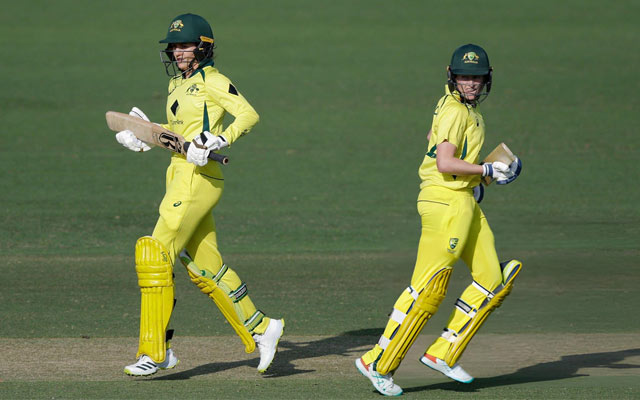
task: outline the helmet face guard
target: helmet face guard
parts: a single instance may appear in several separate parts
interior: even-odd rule
[[[215,47],[213,38],[202,36],[201,35],[199,43],[195,43],[196,47],[193,51],[194,57],[189,64],[188,68],[183,71],[178,66],[174,54],[176,52],[181,52],[184,50],[177,50],[173,47],[175,43],[169,43],[167,47],[160,52],[161,61],[164,65],[167,75],[172,77],[186,74],[194,70],[197,64],[200,65],[209,60],[213,60],[214,51]]]
[[[490,92],[492,84],[492,73],[493,69],[490,65],[488,55],[482,47],[472,44],[469,44],[458,47],[454,52],[452,56],[451,62],[447,69],[447,81],[450,92],[459,92],[462,102],[475,106],[483,101],[487,97]],[[460,90],[456,81],[457,75],[474,76],[483,76],[483,82],[478,94],[474,99],[470,100],[464,97],[464,91]]]
[[[475,107],[476,106],[483,101],[484,101],[489,94],[491,90],[492,82],[492,73],[493,69],[490,67],[488,74],[482,75],[484,79],[480,90],[476,97],[472,101],[464,97],[464,91],[459,88],[456,79],[456,75],[451,70],[449,66],[447,69],[447,75],[448,77],[447,82],[449,89],[450,93],[457,92],[460,96],[462,102],[469,104]],[[468,75],[466,74],[456,74],[459,75]]]
[[[195,69],[196,63],[201,65],[209,60],[213,59],[215,45],[212,29],[206,20],[200,16],[193,14],[183,14],[174,18],[170,25],[166,37],[159,43],[166,43],[167,47],[160,53],[161,59],[166,71],[169,76],[174,76],[187,74]],[[193,50],[194,56],[187,69],[181,71],[175,60],[174,53],[180,51],[174,49],[175,44],[184,44],[187,43],[192,43],[197,47]]]

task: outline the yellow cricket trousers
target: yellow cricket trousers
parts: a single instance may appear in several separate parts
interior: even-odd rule
[[[152,236],[163,244],[170,254],[172,263],[174,264],[179,253],[186,248],[198,268],[208,271],[212,276],[216,276],[223,266],[223,259],[218,249],[215,224],[212,212],[223,192],[225,180],[215,177],[214,168],[198,167],[181,157],[173,157],[167,170],[166,177],[166,193],[159,207],[160,216],[154,229]],[[247,326],[250,332],[263,333],[269,322],[268,318],[255,318],[262,315],[256,308],[248,295],[236,303],[239,307],[238,312],[243,320],[255,322]],[[218,285],[231,293],[241,287],[243,283],[235,271],[228,267]]]
[[[486,289],[492,290],[502,283],[502,275],[494,244],[494,236],[481,209],[476,202],[470,189],[454,190],[438,186],[424,187],[418,197],[417,209],[421,218],[422,229],[415,266],[411,280],[411,287],[419,293],[424,289],[431,277],[444,267],[452,267],[461,257],[470,270],[473,280]],[[460,297],[465,302],[478,308],[486,297],[472,285],[468,285]],[[454,308],[446,328],[457,332],[469,320],[466,315]],[[428,354],[443,359],[451,343],[440,337],[428,348]],[[410,290],[404,290],[394,305],[394,309],[406,314],[414,302]],[[380,341],[390,341],[399,327],[399,323],[390,318]],[[368,364],[378,359],[384,350],[377,344],[363,356],[363,361]]]

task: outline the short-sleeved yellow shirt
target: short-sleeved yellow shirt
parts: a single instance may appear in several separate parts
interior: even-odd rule
[[[470,175],[458,176],[439,172],[436,165],[436,159],[437,145],[446,141],[456,146],[455,157],[474,164],[479,163],[480,150],[484,142],[485,130],[484,119],[477,108],[461,102],[458,92],[451,93],[448,87],[446,87],[446,94],[439,100],[435,109],[431,130],[432,130],[425,157],[419,169],[419,175],[422,181],[420,188],[436,185],[456,190],[474,187],[480,183],[480,175]]]

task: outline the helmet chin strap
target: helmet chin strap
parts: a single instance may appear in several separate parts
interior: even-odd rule
[[[198,62],[195,57],[189,62],[187,69],[186,69],[183,71],[182,71],[181,75],[186,78],[188,77],[188,73],[190,75],[193,71],[197,69],[194,65],[194,64],[198,64]]]
[[[481,102],[488,96],[488,91],[485,91],[487,85],[483,83],[479,90],[477,95],[476,95],[475,99],[471,100],[467,99],[464,95],[463,91],[459,89],[458,83],[454,80],[449,80],[448,83],[452,85],[455,91],[460,95],[460,103],[472,105],[470,106],[475,107]]]
[[[170,49],[166,49],[160,52],[160,56],[161,60],[165,67],[166,72],[168,76],[173,77],[181,76],[181,77],[185,78],[198,68],[200,62],[196,56],[190,60],[187,67],[183,71],[179,66],[179,64],[172,53],[175,51]]]

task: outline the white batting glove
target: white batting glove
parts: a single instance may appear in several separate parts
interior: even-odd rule
[[[118,132],[115,136],[117,141],[122,145],[128,149],[132,151],[140,152],[147,151],[151,149],[146,143],[140,140],[134,135],[132,131],[128,130]]]
[[[138,117],[148,122],[150,122],[149,118],[146,115],[143,111],[138,108],[134,106],[129,113],[129,115],[133,116]]]
[[[507,174],[508,178],[504,180],[498,180],[497,183],[498,184],[502,185],[510,183],[514,181],[520,174],[522,170],[522,163],[521,161],[517,156],[514,161],[509,165],[509,171]]]
[[[516,157],[514,161],[509,165],[503,163],[498,161],[488,164],[483,164],[483,176],[490,176],[495,179],[499,185],[504,185],[513,182],[519,175],[522,169],[522,164],[520,160]]]
[[[228,144],[224,137],[214,135],[207,131],[205,131],[193,139],[187,151],[187,161],[199,166],[203,166],[207,164],[209,155],[211,151],[216,151],[228,146]]]
[[[129,130],[125,130],[117,133],[116,136],[116,140],[125,147],[132,151],[141,152],[150,150],[153,145],[150,145],[140,140]],[[138,108],[134,106],[128,114],[142,119],[148,122],[151,122],[144,112]]]
[[[483,171],[482,176],[488,176],[499,181],[506,180],[508,179],[509,169],[509,165],[506,164],[499,161],[494,161],[496,162],[483,164]]]

